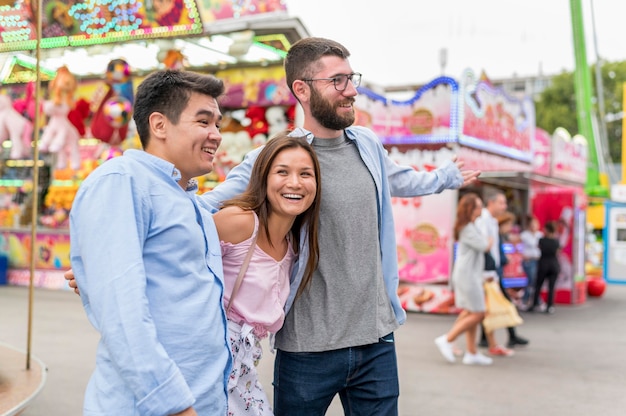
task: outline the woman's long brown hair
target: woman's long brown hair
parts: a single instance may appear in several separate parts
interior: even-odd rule
[[[475,193],[471,192],[462,196],[458,203],[456,219],[454,227],[454,239],[458,241],[461,230],[471,222],[472,222],[472,215],[477,205],[481,198]]]

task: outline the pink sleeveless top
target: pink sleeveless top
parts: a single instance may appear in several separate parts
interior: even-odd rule
[[[256,246],[236,297],[227,318],[236,323],[247,323],[253,327],[255,335],[262,338],[269,332],[275,333],[282,327],[284,320],[284,306],[289,294],[289,280],[295,256],[291,243],[289,241],[287,252],[282,260],[277,261],[263,251],[260,247]],[[258,233],[259,223],[257,215],[253,211],[255,223],[253,235],[240,243],[236,244],[220,241],[221,246],[225,286],[224,293],[224,305],[228,305],[231,294],[242,264],[250,247],[254,235]]]

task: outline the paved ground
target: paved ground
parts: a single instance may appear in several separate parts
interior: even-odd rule
[[[409,314],[407,322],[396,334],[401,387],[400,414],[404,416],[423,415],[442,415],[485,416],[544,414],[552,416],[599,415],[625,415],[626,408],[626,286],[609,286],[604,296],[579,306],[558,306],[555,315],[523,314],[525,322],[518,332],[531,340],[531,344],[510,358],[498,358],[492,367],[470,367],[459,364],[447,364],[433,345],[433,339],[451,326],[454,317],[417,314]],[[92,368],[98,336],[88,322],[77,297],[71,292],[36,289],[34,295],[34,310],[32,354],[45,363],[48,369],[46,386],[21,416],[77,416],[81,414],[83,392]],[[28,289],[19,287],[0,286],[0,342],[26,350]],[[261,364],[260,370],[265,387],[271,392],[272,357],[268,352]],[[340,405],[335,401],[327,414],[331,416],[342,415]],[[498,339],[504,341],[507,335],[502,331],[497,334]]]

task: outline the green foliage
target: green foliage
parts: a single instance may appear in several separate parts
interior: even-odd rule
[[[564,127],[573,135],[577,133],[578,129],[576,113],[576,103],[573,73],[569,72],[564,72],[551,78],[551,83],[541,94],[539,100],[535,101],[536,117],[536,125],[541,128],[552,134],[557,127]]]
[[[623,111],[623,85],[626,81],[626,61],[606,63],[601,67],[605,102],[605,111],[609,117],[606,117],[610,120],[615,118],[614,116]],[[606,125],[609,148],[609,152],[613,161],[619,163],[621,159],[622,137],[622,119],[619,118],[612,121],[607,121]]]
[[[551,78],[551,84],[540,95],[539,99],[535,102],[536,114],[536,125],[552,134],[557,127],[564,127],[573,135],[579,133],[576,109],[576,100],[574,84],[574,76],[572,72],[564,72]],[[622,111],[623,85],[626,81],[626,61],[606,62],[602,65],[601,70],[604,94],[604,104],[607,121],[606,125],[609,147],[609,153],[613,161],[619,163],[621,159],[622,126],[621,118],[614,119],[616,115]],[[595,72],[591,72],[594,95],[596,90],[596,83]],[[598,114],[596,101],[595,106],[596,115]],[[595,71],[593,65],[589,71]]]

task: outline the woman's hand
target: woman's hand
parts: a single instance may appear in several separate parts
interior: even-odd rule
[[[64,278],[69,281],[68,282],[69,287],[73,289],[76,294],[80,295],[80,292],[77,286],[77,285],[72,269],[68,269],[64,274]]]

